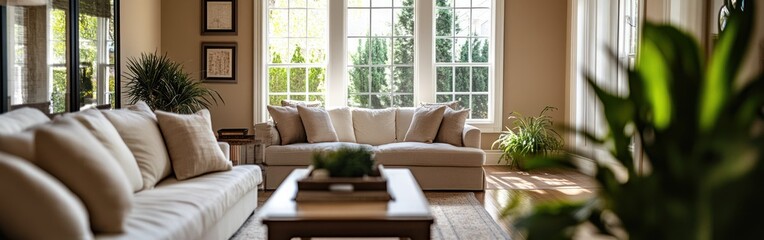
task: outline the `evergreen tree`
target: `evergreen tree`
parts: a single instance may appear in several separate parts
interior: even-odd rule
[[[402,4],[403,8],[398,16],[397,22],[394,28],[394,32],[396,36],[414,36],[414,0],[404,0]],[[413,38],[395,38],[393,43],[394,53],[393,51],[394,64],[413,64],[414,56],[414,42]],[[393,70],[393,91],[396,93],[413,93],[414,77],[413,67],[401,67]],[[397,97],[393,100],[395,106],[401,106],[410,107],[414,105],[413,100],[413,95],[406,95]]]

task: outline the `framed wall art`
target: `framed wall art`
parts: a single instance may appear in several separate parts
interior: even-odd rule
[[[202,4],[202,21],[201,31],[202,35],[237,35],[237,0],[201,0]]]
[[[230,83],[236,83],[237,55],[236,49],[237,47],[236,43],[230,42],[219,43],[213,42],[202,42],[202,81],[205,82]]]

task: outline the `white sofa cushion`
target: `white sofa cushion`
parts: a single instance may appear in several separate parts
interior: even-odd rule
[[[210,113],[206,108],[194,114],[178,114],[161,111],[155,111],[156,116],[168,150],[175,175],[178,180],[183,180],[211,172],[230,170],[232,166],[230,161],[225,157],[217,142],[211,127]]]
[[[377,146],[375,149],[375,159],[378,163],[389,166],[429,166],[466,167],[478,167],[483,165],[484,161],[484,154],[481,149],[460,147],[456,147],[452,145],[443,143],[428,143],[406,142],[394,143]]]
[[[338,142],[338,137],[328,112],[322,108],[310,107],[306,107],[298,104],[297,108],[306,133],[308,143],[331,142]]]
[[[14,156],[16,156],[29,161],[34,161],[34,134],[37,128],[43,125],[36,125],[35,127],[29,128],[23,131],[11,134],[5,134],[7,135],[0,134],[0,152],[4,152]]]
[[[396,142],[396,129],[395,125],[396,109],[392,108],[386,109],[367,109],[355,108],[352,113],[354,131],[357,143],[374,145],[378,145]]]
[[[172,169],[169,156],[162,134],[156,121],[153,113],[137,112],[129,110],[108,110],[102,112],[106,117],[114,126],[136,159],[143,181],[143,190],[150,189],[154,187],[160,180],[170,175]]]
[[[397,108],[396,115],[395,123],[396,127],[396,138],[398,142],[403,142],[406,134],[410,126],[417,108],[411,107],[407,107],[403,108]]]
[[[265,163],[269,165],[286,166],[306,166],[312,164],[313,154],[317,152],[325,152],[334,151],[342,147],[353,147],[362,146],[371,147],[370,145],[362,144],[338,142],[328,142],[324,143],[313,143],[315,144],[302,143],[286,145],[274,145],[270,146],[265,149]]]
[[[410,142],[419,142],[432,143],[437,135],[442,121],[446,106],[440,106],[438,107],[422,107],[417,110],[414,115],[410,126],[403,141]]]
[[[101,142],[117,161],[129,181],[134,192],[140,191],[143,187],[143,180],[135,158],[130,150],[121,137],[116,129],[100,111],[92,109],[82,111],[63,115],[66,117],[70,117],[76,120],[89,130],[92,135],[100,142]]]
[[[201,239],[203,234],[219,222],[226,212],[248,193],[256,190],[258,184],[262,183],[261,169],[255,165],[242,165],[233,167],[232,171],[212,173],[182,181],[173,178],[169,178],[159,183],[154,189],[141,191],[135,195],[133,210],[128,216],[124,233],[112,235],[97,235],[98,239]]]
[[[35,156],[37,165],[58,179],[76,194],[83,202],[88,212],[92,232],[117,233],[123,231],[123,223],[132,206],[133,191],[128,180],[117,161],[101,143],[84,127],[74,119],[66,118],[58,119],[52,124],[41,127],[35,134]]]
[[[50,121],[50,119],[43,113],[40,110],[31,108],[21,108],[0,115],[0,134],[11,134],[15,133],[20,132],[32,126]]]
[[[329,109],[327,111],[331,119],[332,124],[338,137],[338,141],[343,142],[356,142],[355,134],[353,128],[352,113],[349,107],[339,107],[337,108]]]
[[[42,170],[27,161],[0,152],[0,192],[4,193],[0,200],[0,231],[4,238],[15,239],[92,239],[89,223],[88,214],[80,200],[63,184]]]

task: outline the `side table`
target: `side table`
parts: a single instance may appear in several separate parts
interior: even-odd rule
[[[259,140],[255,140],[254,135],[247,135],[246,138],[218,138],[217,140],[220,142],[227,142],[230,146],[230,159],[233,165],[245,164],[247,160],[250,156],[246,150],[249,145],[254,147],[259,144]],[[254,154],[251,158],[254,159]],[[257,151],[257,149],[254,150]]]

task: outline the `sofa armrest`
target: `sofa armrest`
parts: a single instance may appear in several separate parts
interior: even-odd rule
[[[463,143],[465,147],[477,148],[481,148],[481,131],[479,128],[469,125],[465,125],[463,131]]]
[[[218,142],[218,145],[222,151],[224,155],[227,160],[230,160],[230,145],[226,142]]]
[[[254,128],[255,130],[255,138],[260,141],[261,145],[262,143],[264,148],[271,145],[280,145],[281,142],[279,134],[277,130],[273,121],[267,121],[267,122],[255,124]]]

